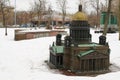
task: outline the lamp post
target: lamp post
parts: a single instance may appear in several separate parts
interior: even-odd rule
[[[14,24],[16,27],[16,0],[15,1],[15,8],[14,19]]]
[[[7,36],[8,35],[7,31],[6,20],[7,19],[3,19],[6,21],[4,21],[5,31],[5,35]],[[6,2],[6,0],[4,0],[4,5]],[[8,8],[8,10],[9,10],[9,9]],[[8,14],[8,13],[7,12],[7,14]],[[4,18],[5,18],[5,17],[4,16]]]

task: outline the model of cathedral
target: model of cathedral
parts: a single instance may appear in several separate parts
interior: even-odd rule
[[[96,43],[91,42],[91,37],[92,37],[90,33],[90,27],[88,23],[87,17],[82,11],[82,5],[79,5],[79,11],[73,15],[73,19],[71,23],[70,30],[70,35],[65,37],[63,41],[61,38],[61,34],[56,35],[56,42],[53,42],[52,46],[50,46],[50,51],[49,66],[53,68],[63,69],[67,70],[71,70],[72,72],[79,73],[101,73],[108,72],[109,70],[109,55],[110,51],[108,43],[106,41],[106,37],[102,35],[102,36],[99,37],[99,41],[100,42]]]

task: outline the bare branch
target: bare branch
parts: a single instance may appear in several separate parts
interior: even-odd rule
[[[64,26],[66,14],[67,4],[67,0],[58,0],[58,4],[60,9],[62,13],[62,25]]]

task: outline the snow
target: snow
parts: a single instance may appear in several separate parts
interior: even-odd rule
[[[19,32],[50,32],[52,30],[48,30],[41,28],[43,29],[25,29]]]
[[[25,28],[19,30],[22,30],[18,32],[24,33],[31,32],[44,32],[57,31],[65,31],[65,29],[53,29],[49,30],[44,28],[32,29],[33,28],[27,29],[23,29]]]
[[[14,28],[12,28],[8,29],[8,36],[5,36],[5,30],[4,28],[0,28],[0,80],[120,80],[120,56],[119,52],[120,46],[120,41],[118,41],[118,33],[111,34],[107,34],[107,40],[110,46],[111,51],[110,56],[110,63],[112,64],[110,67],[110,68],[112,72],[104,74],[99,75],[94,77],[86,76],[68,76],[61,74],[60,73],[58,70],[50,69],[49,68],[45,62],[45,61],[49,59],[49,47],[55,39],[55,37],[46,37],[34,39],[17,41],[14,41]],[[91,30],[92,36],[92,41],[98,43],[98,39],[101,34],[101,33],[94,34],[94,30]]]

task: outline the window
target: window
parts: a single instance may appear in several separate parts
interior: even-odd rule
[[[57,65],[63,65],[63,57],[64,56],[61,55],[57,56],[57,60],[56,58]]]

